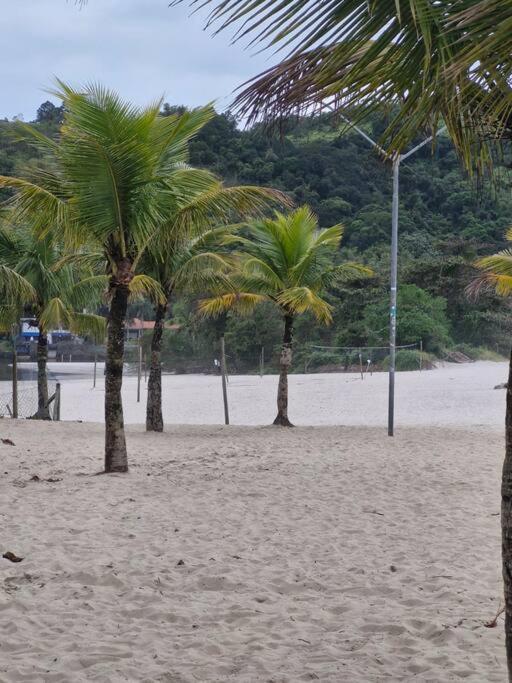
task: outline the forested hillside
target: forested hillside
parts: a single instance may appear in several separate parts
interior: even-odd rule
[[[203,130],[191,145],[191,164],[212,169],[227,182],[266,185],[288,192],[297,204],[308,203],[318,215],[323,228],[342,221],[346,230],[339,259],[361,260],[374,269],[374,277],[330,292],[330,300],[335,308],[334,325],[324,330],[307,318],[298,324],[296,337],[297,349],[304,349],[307,342],[329,345],[381,345],[387,341],[387,299],[391,210],[391,172],[360,136],[324,119],[307,119],[291,124],[282,134],[272,137],[259,127],[242,131],[230,115],[218,115]],[[441,137],[434,151],[428,146],[404,163],[401,170],[398,342],[403,345],[422,340],[427,351],[437,354],[461,345],[507,352],[511,330],[509,304],[488,293],[476,301],[469,301],[464,291],[474,274],[471,264],[476,255],[504,248],[503,234],[512,222],[512,198],[507,188],[494,192],[490,186],[479,192],[464,175],[450,142]],[[256,369],[260,348],[264,345],[269,362],[280,341],[280,322],[274,311],[263,307],[249,319],[229,319],[226,338],[231,364],[240,369]],[[170,365],[207,367],[214,354],[216,332],[214,323],[197,321],[192,301],[175,301],[172,315],[182,326],[181,332],[169,332],[166,343]],[[41,163],[25,145],[15,140],[13,122],[0,123],[0,172],[10,174],[26,163]],[[36,124],[48,133],[57,132],[62,111],[45,102],[38,111]],[[382,122],[375,120],[367,129],[376,138]],[[133,307],[148,318],[151,312],[150,305]],[[166,104],[163,115],[175,111]]]

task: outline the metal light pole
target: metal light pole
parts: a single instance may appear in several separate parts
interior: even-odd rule
[[[395,382],[396,352],[396,332],[398,277],[398,229],[399,207],[399,178],[400,164],[432,140],[433,136],[429,137],[404,154],[396,153],[392,156],[361,129],[342,114],[340,117],[383,156],[387,159],[392,161],[392,175],[393,179],[392,206],[390,288],[389,337],[389,378],[388,401],[388,436],[394,436]],[[443,126],[437,134],[444,132],[447,128]]]

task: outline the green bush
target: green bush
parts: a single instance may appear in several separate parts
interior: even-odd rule
[[[421,352],[414,350],[403,349],[396,352],[395,367],[397,371],[406,371],[419,370],[420,366],[420,362]],[[384,370],[389,370],[389,355],[384,360],[382,366]]]
[[[334,365],[341,366],[344,360],[340,353],[336,353],[328,351],[315,351],[306,357],[306,361],[308,370],[312,370],[316,368],[328,365]]]

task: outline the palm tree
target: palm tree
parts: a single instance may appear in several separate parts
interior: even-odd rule
[[[155,253],[151,250],[146,256],[148,271],[163,290],[165,298],[155,304],[155,322],[151,342],[151,355],[146,414],[146,431],[163,432],[161,351],[165,320],[168,313],[172,297],[177,294],[199,290],[203,291],[223,280],[223,274],[228,265],[225,259],[218,251],[224,237],[231,231],[224,227],[209,230],[196,236],[192,236],[187,240],[167,245],[166,249]]]
[[[44,236],[50,229],[59,231],[69,249],[85,244],[101,253],[107,265],[109,305],[105,389],[105,472],[127,472],[128,466],[121,392],[123,371],[124,327],[129,295],[141,291],[164,298],[158,284],[138,268],[147,248],[158,238],[168,236],[171,240],[178,229],[185,235],[207,212],[209,208],[198,202],[176,222],[172,220],[183,206],[183,200],[212,182],[210,174],[187,166],[188,142],[214,115],[214,109],[209,106],[167,117],[160,117],[161,100],[145,108],[139,108],[125,102],[115,93],[98,85],[90,85],[80,92],[59,81],[56,95],[62,100],[65,116],[58,141],[51,140],[29,126],[22,126],[26,138],[46,154],[46,169],[29,171],[23,178],[0,177],[0,187],[9,187],[15,191],[10,205],[17,220],[29,218],[37,236]],[[253,194],[255,203],[267,201],[269,192],[255,188]]]
[[[142,267],[159,284],[164,298],[155,304],[155,323],[151,344],[151,362],[148,389],[146,427],[147,431],[163,431],[161,387],[161,348],[164,324],[172,296],[179,293],[205,290],[222,280],[227,264],[219,252],[223,239],[233,231],[234,227],[221,226],[231,219],[257,215],[273,204],[289,205],[289,200],[279,192],[250,186],[226,187],[210,173],[203,172],[203,186],[188,188],[188,194],[183,193],[181,205],[174,216],[169,216],[159,238],[151,244],[144,257]],[[222,227],[209,227],[216,223]]]
[[[67,260],[63,260],[62,244],[50,233],[41,239],[37,238],[27,229],[11,229],[4,225],[0,229],[0,262],[11,268],[30,285],[29,296],[18,299],[15,305],[4,306],[1,312],[3,327],[9,327],[11,322],[17,322],[21,309],[33,317],[35,326],[39,328],[37,347],[37,364],[38,408],[34,419],[50,420],[47,370],[48,350],[48,330],[65,327],[76,334],[88,334],[99,340],[104,338],[105,318],[83,311],[99,300],[101,291],[105,288],[105,278],[79,269]]]
[[[283,318],[283,338],[280,356],[280,372],[277,396],[277,414],[274,425],[292,426],[288,416],[288,372],[292,362],[293,327],[296,316],[310,312],[321,324],[329,324],[332,320],[332,306],[323,298],[330,285],[347,279],[369,275],[368,269],[358,264],[350,263],[334,266],[334,258],[339,248],[343,232],[341,225],[318,231],[318,220],[308,207],[304,206],[287,215],[276,212],[274,219],[265,219],[249,225],[245,235],[236,235],[231,239],[239,245],[240,273],[231,277],[236,291],[231,291],[203,300],[200,305],[201,314],[215,316],[232,309],[247,310],[260,301],[269,300],[277,307]]]
[[[174,215],[183,191],[201,182],[200,173],[185,166],[188,140],[213,116],[213,108],[207,107],[187,112],[180,116],[159,117],[161,101],[145,108],[138,108],[122,101],[117,94],[97,85],[90,85],[80,92],[60,82],[57,94],[61,99],[66,113],[58,141],[51,140],[28,126],[24,126],[25,137],[45,153],[48,160],[45,170],[33,171],[22,178],[0,177],[0,186],[13,188],[12,209],[19,220],[29,217],[37,235],[45,235],[50,227],[60,232],[68,247],[88,244],[102,253],[107,265],[109,305],[105,394],[105,472],[127,472],[128,465],[121,394],[124,345],[124,326],[129,295],[138,276],[137,287],[155,291],[156,283],[143,274],[137,275],[138,262],[168,215]]]

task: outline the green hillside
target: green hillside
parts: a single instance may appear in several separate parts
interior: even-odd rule
[[[270,186],[286,191],[297,204],[308,203],[318,215],[322,228],[342,221],[346,230],[340,258],[361,260],[375,269],[375,277],[329,293],[336,312],[333,326],[323,330],[307,319],[299,324],[296,337],[297,348],[302,350],[307,342],[326,345],[379,345],[387,342],[387,298],[391,212],[391,172],[360,136],[324,119],[306,119],[289,124],[286,130],[272,137],[259,126],[247,131],[240,129],[232,115],[217,115],[191,144],[191,164],[211,169],[229,183],[246,183]],[[402,165],[401,171],[398,342],[405,345],[422,339],[427,351],[438,354],[458,345],[486,348],[507,353],[511,329],[508,303],[489,293],[476,302],[468,300],[464,290],[474,274],[471,264],[476,255],[497,250],[504,245],[503,234],[512,221],[512,198],[507,187],[498,192],[489,186],[480,191],[462,173],[460,163],[449,141],[441,136],[434,151],[427,146]],[[264,345],[270,360],[280,341],[280,326],[274,312],[262,308],[252,318],[228,320],[227,339],[232,365],[240,369],[256,369],[259,350]],[[210,362],[215,338],[214,324],[196,321],[193,302],[179,301],[173,305],[174,318],[183,325],[181,332],[170,333],[166,342],[172,364],[181,359],[184,370],[191,359],[201,367]],[[26,163],[41,163],[25,145],[16,140],[13,122],[0,122],[0,173],[13,174]],[[57,133],[61,111],[46,102],[39,110],[35,124],[48,133]],[[366,129],[375,138],[384,122],[375,119]],[[151,313],[149,305],[138,306],[133,311],[143,309],[147,319]],[[166,104],[163,115],[175,110]]]

